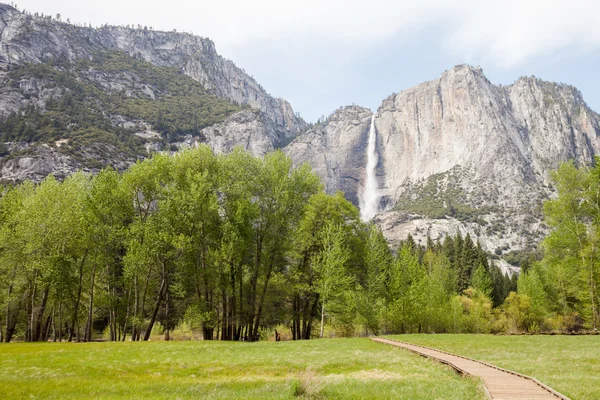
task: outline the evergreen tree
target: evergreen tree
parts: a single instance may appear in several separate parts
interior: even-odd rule
[[[485,266],[481,265],[475,270],[472,279],[472,287],[476,289],[488,297],[492,296],[493,288],[493,283],[492,279],[488,270]]]

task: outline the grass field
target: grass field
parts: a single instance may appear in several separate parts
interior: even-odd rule
[[[572,399],[600,399],[600,336],[505,336],[483,335],[395,335],[388,338],[431,347],[480,360],[534,377]]]
[[[0,397],[9,399],[22,398],[154,398],[273,399],[308,398],[357,399],[483,399],[483,393],[480,381],[461,377],[449,368],[400,349],[376,343],[366,339],[329,339],[297,342],[232,343],[191,341],[185,342],[109,343],[21,343],[0,345]]]

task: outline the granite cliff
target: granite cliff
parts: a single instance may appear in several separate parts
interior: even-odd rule
[[[119,167],[129,165],[146,152],[139,152],[137,147],[147,150],[173,149],[200,142],[231,148],[236,145],[246,145],[249,138],[230,135],[225,144],[219,134],[224,131],[236,132],[241,121],[255,121],[251,142],[258,141],[262,144],[248,146],[259,155],[286,144],[306,127],[306,123],[297,115],[287,101],[270,96],[259,83],[231,61],[219,56],[212,40],[186,33],[154,31],[145,27],[134,28],[110,26],[95,28],[68,24],[47,16],[32,15],[0,3],[0,117],[19,115],[30,110],[44,114],[51,108],[47,104],[75,96],[81,107],[96,106],[98,112],[111,126],[105,129],[97,123],[93,127],[111,134],[125,130],[119,143],[127,145],[129,135],[139,142],[129,151],[117,151],[104,143],[96,150],[97,142],[87,140],[87,148],[73,150],[77,158],[65,151],[70,144],[68,135],[52,138],[23,136],[17,128],[20,121],[3,128],[5,148],[21,150],[11,153],[10,159],[3,160],[2,179],[16,181],[31,178],[36,180],[54,170],[68,174],[79,168],[93,171],[104,165]],[[102,96],[120,97],[137,102],[163,100],[166,105],[155,113],[128,112],[112,107],[112,98],[105,102]],[[173,99],[190,104],[195,102],[200,115],[164,115],[178,111]],[[178,119],[175,124],[182,125],[195,118],[192,128],[171,125],[170,129],[157,130],[157,120],[162,116],[166,120]],[[186,90],[196,85],[197,98],[190,103]],[[218,131],[203,128],[216,123],[222,123]],[[117,69],[114,62],[105,63],[106,57],[120,61]],[[62,150],[54,143],[59,140],[65,140]],[[78,157],[91,149],[91,157]],[[89,125],[79,124],[75,128],[88,129]],[[77,98],[77,93],[85,93],[85,98]],[[45,159],[44,163],[34,162],[36,158]],[[152,68],[151,80],[146,72]],[[99,163],[90,162],[95,158],[100,159]],[[173,80],[179,85],[174,91]],[[239,111],[240,115],[227,118]],[[163,144],[156,144],[162,138]]]
[[[516,249],[533,248],[547,231],[542,223],[541,204],[553,193],[548,174],[563,161],[573,160],[580,165],[590,164],[600,149],[600,116],[587,107],[579,91],[571,86],[546,82],[533,77],[523,77],[510,86],[497,86],[490,83],[481,70],[467,65],[459,65],[443,73],[439,78],[390,96],[384,100],[375,113],[378,159],[377,172],[381,197],[380,212],[375,219],[393,244],[410,233],[423,242],[428,234],[434,239],[458,230],[478,238],[484,247],[499,254]],[[285,149],[297,163],[308,161],[323,178],[329,191],[343,190],[356,205],[363,184],[368,123],[372,113],[364,109],[351,107],[336,111],[324,124],[301,135]]]

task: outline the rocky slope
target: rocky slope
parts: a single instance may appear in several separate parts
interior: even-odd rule
[[[343,191],[348,199],[358,206],[359,202],[358,196],[363,185],[366,160],[367,132],[369,128],[372,112],[365,108],[354,106],[338,109],[325,121],[314,126],[296,139],[285,148],[286,153],[298,165],[307,161],[322,179],[328,193]]]
[[[15,64],[33,63],[51,60],[72,60],[91,57],[98,52],[113,50],[121,50],[132,56],[138,56],[154,65],[175,67],[201,83],[211,92],[236,104],[245,104],[264,112],[267,118],[273,121],[279,133],[284,136],[295,135],[304,128],[305,122],[295,115],[288,101],[271,97],[258,83],[243,70],[230,61],[217,54],[214,43],[209,39],[185,33],[153,31],[146,28],[133,29],[125,27],[105,26],[98,29],[76,26],[50,19],[24,14],[5,4],[0,4],[0,70]]]
[[[545,82],[534,78],[522,78],[508,87],[495,86],[488,81],[480,68],[461,65],[446,72],[437,79],[393,95],[384,100],[375,115],[379,161],[377,169],[381,198],[379,215],[375,218],[392,244],[405,238],[408,232],[423,242],[428,234],[434,239],[458,230],[478,238],[488,250],[501,254],[507,251],[534,247],[546,231],[541,221],[541,205],[552,193],[548,174],[561,162],[573,159],[580,164],[593,162],[593,156],[600,151],[600,117],[586,106],[579,91],[572,87]],[[310,161],[326,183],[329,191],[345,190],[348,198],[357,204],[364,177],[366,142],[370,112],[363,110],[360,125],[353,115],[342,109],[334,114],[318,131],[312,130],[302,135],[288,146],[287,151],[296,162]],[[344,160],[353,160],[350,169]],[[345,176],[340,180],[340,170]]]
[[[143,112],[117,113],[95,93],[84,91],[87,95],[86,104],[101,104],[99,112],[110,121],[112,128],[107,131],[128,130],[127,134],[142,138],[146,149],[165,149],[153,143],[160,139],[167,142],[166,148],[204,141],[212,145],[228,148],[237,145],[247,146],[249,139],[258,154],[283,146],[306,127],[306,123],[296,115],[287,101],[271,97],[256,81],[232,62],[218,55],[212,40],[185,33],[154,31],[145,27],[134,28],[106,26],[97,29],[64,23],[51,18],[23,13],[8,5],[0,4],[0,117],[4,118],[32,107],[41,114],[46,113],[48,100],[60,100],[77,93],[74,88],[65,86],[63,79],[55,79],[57,75],[70,74],[69,78],[106,94],[141,100],[162,100],[173,103],[167,96],[175,97],[183,103],[195,105],[197,115],[167,115],[166,119],[190,120],[197,117],[200,121],[193,129],[177,127],[176,134],[166,129],[157,129],[158,116]],[[11,148],[27,148],[27,156],[46,158],[50,164],[42,168],[40,163],[19,162],[20,154],[12,154],[10,165],[3,165],[10,160],[3,160],[2,179],[17,180],[42,176],[52,170],[87,168],[93,170],[101,165],[114,164],[105,159],[96,166],[74,159],[63,151],[61,158],[52,138],[44,137],[22,140],[20,133],[11,132],[3,132],[5,146]],[[231,113],[222,111],[227,107],[214,100],[205,101],[210,94],[240,109],[248,106],[258,112],[253,114],[246,111],[232,119],[226,119]],[[196,99],[190,102],[184,86],[194,86],[193,82],[181,84],[178,72],[197,83],[206,91],[206,96],[198,91]],[[213,130],[201,130],[208,123],[224,122],[217,130],[233,132],[223,145],[223,138]],[[128,164],[143,154],[134,149],[130,155],[112,153],[108,158],[116,157]],[[128,56],[128,60],[119,60],[121,70],[115,70],[114,64],[104,62],[107,55],[114,57],[118,53]],[[241,122],[249,118],[256,119],[246,127],[246,132],[253,131],[249,136],[235,136]],[[38,74],[32,73],[36,65],[50,68],[52,73]],[[144,72],[150,67],[138,68],[140,63],[157,69],[149,76]],[[174,92],[170,83],[176,80],[181,90]],[[15,78],[14,70],[29,69]],[[170,104],[164,114],[177,109]],[[128,142],[127,136],[123,135],[122,142]],[[40,141],[48,145],[42,150]],[[19,172],[21,164],[28,167]],[[10,141],[7,136],[14,137],[16,141]]]
[[[248,109],[234,114],[221,123],[215,124],[202,130],[201,133],[204,138],[205,143],[209,146],[217,153],[226,153],[232,151],[235,147],[239,146],[256,156],[262,156],[280,147],[280,143],[277,132],[273,126],[263,113]]]

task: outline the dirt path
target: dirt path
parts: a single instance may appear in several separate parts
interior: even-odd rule
[[[490,364],[445,352],[430,348],[383,338],[372,338],[372,340],[382,343],[393,345],[407,349],[421,355],[435,360],[448,365],[461,373],[473,376],[480,377],[483,381],[489,398],[496,400],[542,400],[549,399],[554,400],[558,399],[569,400],[569,398],[557,392],[533,378],[497,367]]]

